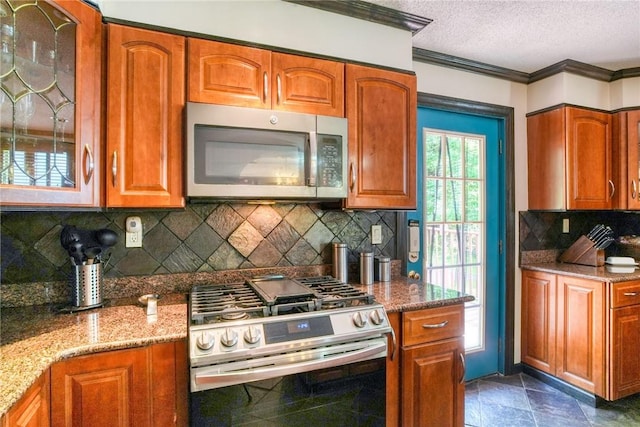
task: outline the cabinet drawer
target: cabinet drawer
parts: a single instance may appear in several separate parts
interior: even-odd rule
[[[632,281],[626,282],[614,283],[612,287],[611,304],[612,308],[627,306],[629,305],[640,304],[640,281]]]
[[[403,323],[402,346],[408,346],[460,336],[464,335],[464,305],[460,304],[456,305],[416,311],[411,311],[403,313]]]

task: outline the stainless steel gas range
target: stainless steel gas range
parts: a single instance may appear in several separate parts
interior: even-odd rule
[[[191,391],[195,392],[262,380],[386,357],[388,352],[387,335],[393,333],[383,306],[376,302],[373,296],[328,276],[294,279],[281,276],[263,276],[243,283],[200,285],[192,289],[189,301],[189,339]]]

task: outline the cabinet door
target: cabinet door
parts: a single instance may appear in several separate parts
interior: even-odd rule
[[[612,209],[612,200],[615,190],[612,178],[612,147],[611,143],[612,127],[612,119],[609,113],[599,112],[570,107],[566,107],[567,178],[567,209]]]
[[[556,275],[547,273],[530,271],[522,271],[522,332],[521,339],[522,361],[531,366],[551,374],[555,374],[556,336]]]
[[[271,87],[275,89],[272,92],[272,108],[278,110],[292,111],[304,113],[344,117],[344,64],[339,62],[277,53],[272,53],[272,68]]]
[[[565,173],[566,162],[565,157],[565,121],[563,108],[557,109],[536,114],[527,117],[527,147],[528,169],[528,203],[529,209],[543,210],[550,209],[566,209],[566,189],[567,181]]]
[[[48,427],[50,423],[50,373],[48,369],[27,391],[19,401],[7,412],[3,418],[3,427]]]
[[[611,379],[610,400],[614,400],[640,392],[640,364],[639,360],[640,350],[640,305],[631,306],[612,310],[611,327],[611,356],[610,367]]]
[[[346,106],[349,123],[349,189],[345,208],[387,209],[416,209],[416,123],[417,103],[416,76],[350,64],[346,65]]]
[[[557,276],[557,337],[556,376],[585,390],[600,396],[605,396],[605,383],[604,379],[605,367],[605,321],[604,290],[605,284],[601,282],[566,276]]]
[[[630,111],[626,113],[627,141],[628,165],[627,167],[628,179],[626,183],[628,200],[627,209],[640,210],[640,110],[635,111]],[[624,191],[625,187],[624,184],[620,190]]]
[[[621,209],[640,210],[640,110],[635,111],[619,112],[614,115],[613,122],[613,132],[615,140],[613,145],[614,181],[617,187],[618,187],[614,198],[616,208]]]
[[[400,312],[388,313],[389,321],[395,335],[388,338],[388,343],[389,353],[387,357],[386,370],[386,411],[385,418],[387,427],[400,427],[400,388],[401,384],[400,373],[400,359],[401,319]]]
[[[462,426],[464,422],[464,338],[456,338],[407,348],[403,349],[402,370],[402,425],[406,427],[437,426]]]
[[[206,40],[190,38],[188,42],[188,58],[189,66],[188,97],[189,101],[240,106],[258,108],[271,108],[271,96],[269,92],[269,75],[271,68],[271,51]]]
[[[147,353],[144,348],[109,352],[73,358],[54,364],[51,369],[52,392],[51,411],[53,426],[90,426],[95,427],[134,426],[143,426],[152,425],[149,408],[151,407],[149,379],[147,367]]]
[[[3,13],[3,45],[9,52],[3,52],[0,67],[0,148],[0,206],[45,206],[100,207],[101,103],[101,60],[102,47],[100,15],[98,11],[80,1],[49,1],[40,3],[35,7],[21,7],[25,4],[3,2]]]
[[[184,72],[185,38],[178,36],[110,24],[108,30],[108,56],[107,167],[107,207],[184,207],[182,148],[184,93]]]

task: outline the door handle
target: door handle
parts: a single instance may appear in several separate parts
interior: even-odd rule
[[[443,322],[435,324],[423,324],[422,327],[426,329],[436,329],[445,327],[448,323],[448,320],[443,321]]]
[[[117,187],[117,151],[116,149],[113,153],[112,158],[112,181],[113,187]]]
[[[464,380],[466,373],[466,363],[465,358],[463,353],[461,352],[459,355],[462,367],[462,374],[459,380],[459,382],[461,385],[464,381]]]
[[[355,173],[355,169],[353,163],[351,163],[350,166],[350,186],[350,191],[353,192],[355,184],[356,177]]]
[[[613,197],[615,193],[615,185],[612,180],[610,180],[608,181],[611,189],[610,198],[614,198]]]
[[[636,199],[636,194],[637,190],[636,185],[636,181],[634,180],[631,181],[632,187],[632,191],[631,195],[632,199]]]
[[[267,103],[268,97],[268,76],[266,72],[264,72],[263,75],[263,103]]]
[[[95,165],[93,156],[91,148],[88,144],[85,144],[84,149],[86,157],[87,160],[88,158],[88,166],[85,160],[85,164],[86,166],[85,181],[88,183],[91,179],[94,171]]]

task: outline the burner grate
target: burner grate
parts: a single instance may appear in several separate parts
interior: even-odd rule
[[[190,316],[192,321],[196,323],[202,323],[210,321],[227,320],[236,320],[252,316],[268,316],[268,309],[259,297],[251,287],[244,283],[235,283],[233,284],[222,284],[200,285],[196,286],[192,289],[190,305],[191,311]]]
[[[352,286],[341,282],[331,276],[320,276],[318,277],[313,277],[296,279],[302,284],[308,286],[319,295],[323,302],[322,304],[323,308],[334,308],[347,306],[364,305],[369,305],[375,302],[373,295],[367,293],[359,290]]]

